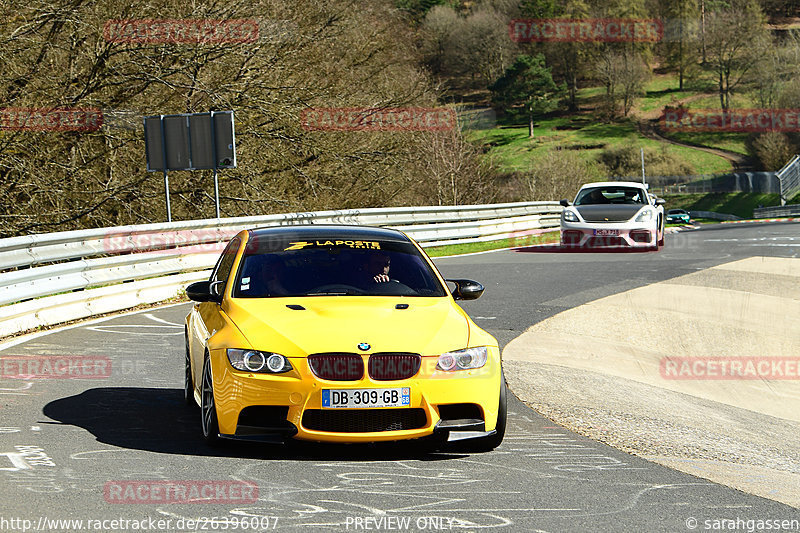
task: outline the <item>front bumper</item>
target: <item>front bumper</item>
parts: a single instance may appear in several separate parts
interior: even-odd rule
[[[565,247],[618,248],[653,248],[657,246],[657,231],[654,223],[647,224],[630,222],[614,223],[595,223],[579,222],[571,223],[561,220],[560,244]],[[609,230],[617,233],[614,235],[597,235],[598,230],[602,231]]]
[[[259,374],[237,371],[231,367],[223,350],[212,350],[211,357],[215,401],[221,436],[225,438],[277,442],[292,438],[306,441],[359,443],[413,439],[434,435],[452,440],[490,435],[494,432],[497,419],[501,381],[499,348],[489,347],[489,356],[485,367],[466,371],[446,372],[436,369],[437,356],[424,356],[419,372],[412,378],[394,381],[375,381],[367,375],[359,381],[336,381],[320,379],[312,373],[305,357],[289,358],[294,370],[283,374]],[[360,409],[322,409],[322,389],[364,389],[410,387],[410,405],[403,407]],[[363,356],[366,369],[368,355]]]
[[[690,224],[691,222],[692,221],[688,218],[682,217],[674,217],[672,218],[668,216],[666,218],[666,222],[672,224]]]

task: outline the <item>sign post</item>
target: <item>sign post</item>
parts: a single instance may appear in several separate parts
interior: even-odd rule
[[[640,148],[641,154],[642,175],[642,183],[646,183],[645,171],[645,167],[644,156],[643,148]]]
[[[171,212],[168,176],[168,170],[197,170],[212,169],[214,178],[216,217],[220,219],[218,172],[219,168],[236,168],[234,116],[232,110],[206,113],[149,116],[144,118],[147,171],[163,171],[164,176],[167,217],[171,223]]]

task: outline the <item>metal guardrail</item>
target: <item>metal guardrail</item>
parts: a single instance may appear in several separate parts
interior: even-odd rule
[[[425,247],[458,243],[479,242],[532,234],[557,227],[562,208],[554,201],[463,206],[437,206],[325,211],[102,228],[16,237],[0,240],[0,336],[172,298],[190,282],[206,278],[226,242],[243,228],[307,224],[352,224],[393,227],[404,231]]]
[[[789,205],[774,207],[754,208],[754,218],[758,219],[769,218],[792,217],[800,216],[800,204],[796,204],[792,205]]]
[[[785,206],[787,200],[793,198],[796,194],[800,193],[800,155],[795,155],[793,159],[788,162],[776,175],[780,184],[780,188],[781,206]]]
[[[780,182],[776,172],[740,172],[731,173],[691,176],[648,176],[647,180],[650,185],[650,191],[659,194],[674,194],[740,192],[780,193]]]

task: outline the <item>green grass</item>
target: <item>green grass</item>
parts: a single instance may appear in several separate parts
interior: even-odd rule
[[[748,151],[745,144],[748,134],[732,132],[666,132],[669,137],[682,142],[722,149],[748,156]],[[689,110],[716,110],[720,109],[719,99],[717,95],[710,95],[685,104]],[[735,95],[732,99],[732,105],[734,109],[754,108],[758,105],[750,96],[746,95]]]
[[[491,147],[488,153],[504,171],[525,171],[530,169],[539,157],[543,157],[550,148],[574,149],[582,159],[596,161],[604,149],[615,147],[632,142],[641,147],[661,148],[665,143],[656,140],[648,139],[640,135],[633,120],[614,123],[605,123],[598,121],[587,115],[579,115],[570,117],[554,117],[537,120],[533,139],[528,139],[528,127],[522,124],[492,129],[467,132],[469,139]],[[727,160],[718,156],[691,148],[666,144],[667,151],[692,165],[696,174],[705,174],[729,172],[731,167]]]
[[[577,99],[581,99],[585,100],[591,98],[595,98],[601,96],[605,92],[605,88],[601,86],[595,87],[587,87],[578,89],[576,95]]]
[[[665,209],[681,208],[690,211],[708,211],[735,215],[746,219],[753,218],[753,209],[760,205],[767,206],[779,205],[779,194],[749,193],[713,193],[705,194],[692,194],[664,195],[666,202]]]
[[[526,121],[509,117],[501,118],[497,128],[490,130],[468,131],[468,138],[488,147],[488,156],[504,171],[527,171],[551,148],[573,149],[583,160],[596,161],[603,150],[629,143],[644,147],[665,147],[668,152],[691,165],[695,174],[711,174],[731,172],[733,167],[727,159],[695,148],[672,145],[643,137],[637,130],[635,118],[612,123],[603,123],[590,110],[599,104],[605,91],[602,86],[580,88],[577,94],[578,106],[584,110],[577,114],[537,119],[533,139],[528,138]],[[645,96],[637,100],[633,113],[646,112],[651,116],[668,105],[675,105],[679,100],[699,95],[697,99],[685,104],[690,109],[716,109],[720,107],[714,84],[707,79],[686,82],[683,90],[679,91],[676,74],[655,75],[645,86]],[[749,155],[746,145],[748,134],[728,132],[664,132],[676,141],[711,148],[716,148],[744,155]],[[751,93],[742,93],[733,96],[732,105],[737,109],[758,107]],[[605,177],[598,175],[594,179]]]
[[[660,74],[653,76],[644,86],[646,92],[653,92],[678,91],[679,87],[678,74],[673,72],[668,74]],[[706,79],[684,79],[684,86],[683,91],[688,91],[692,94],[699,93],[710,92],[716,89],[714,82]]]
[[[485,251],[527,246],[538,244],[546,244],[557,243],[559,240],[559,231],[557,230],[541,234],[517,237],[493,241],[448,245],[425,248],[426,253],[431,257],[437,257],[464,254]]]
[[[696,89],[688,87],[684,84],[684,90],[678,90],[678,82],[677,77],[673,75],[667,76],[662,75],[652,78],[645,86],[645,96],[636,102],[636,109],[643,111],[661,110],[664,106],[671,105],[677,105],[678,100],[684,98],[689,97],[697,93]]]
[[[630,133],[629,128],[600,125],[589,122],[582,115],[573,117],[553,117],[537,120],[534,129],[534,139],[529,139],[527,125],[519,124],[488,130],[469,132],[468,139],[490,146],[490,155],[504,171],[524,171],[529,169],[539,157],[543,156],[550,147],[556,147],[579,150],[579,155],[587,159],[594,159],[600,150],[615,139],[625,139]]]
[[[488,155],[503,171],[528,171],[550,148],[574,149],[583,160],[596,161],[603,150],[632,142],[638,146],[658,148],[666,145],[666,150],[694,167],[694,174],[724,173],[732,170],[730,163],[724,158],[692,148],[677,146],[646,138],[639,133],[634,119],[606,123],[598,119],[590,111],[572,115],[538,118],[535,123],[533,140],[528,138],[528,129],[524,119],[501,118],[497,127],[490,130],[474,130],[466,132],[469,139],[488,147]],[[677,91],[677,79],[673,76],[657,76],[646,85],[647,96],[638,101],[638,109],[647,110],[660,109],[679,98],[696,94],[697,89]],[[597,104],[605,91],[605,87],[587,87],[579,89],[577,97],[579,107],[585,109]],[[743,139],[732,138],[726,140],[726,148],[737,152],[743,149]],[[712,136],[696,140],[700,144],[715,143]]]
[[[716,93],[687,103],[685,107],[689,109],[694,109],[717,110],[721,109],[720,99],[718,93]],[[747,93],[739,93],[732,96],[730,101],[732,109],[742,109],[757,108],[759,106],[753,97]]]
[[[747,133],[725,132],[674,132],[664,131],[666,136],[677,141],[711,147],[726,150],[744,155],[749,155],[746,146]]]
[[[714,174],[731,172],[732,168],[728,160],[713,154],[692,148],[682,146],[668,145],[667,151],[679,157],[693,166],[695,174]],[[663,144],[657,141],[647,140],[647,145],[659,147]]]
[[[673,90],[675,91],[648,91],[644,97],[637,102],[636,108],[642,111],[651,111],[656,110],[660,111],[666,106],[676,106],[679,99],[691,96],[696,93],[687,90],[681,91]]]

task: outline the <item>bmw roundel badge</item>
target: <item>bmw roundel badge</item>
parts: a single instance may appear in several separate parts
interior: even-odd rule
[[[370,349],[371,348],[370,344],[363,342],[358,344],[358,349],[364,351],[366,351]]]

